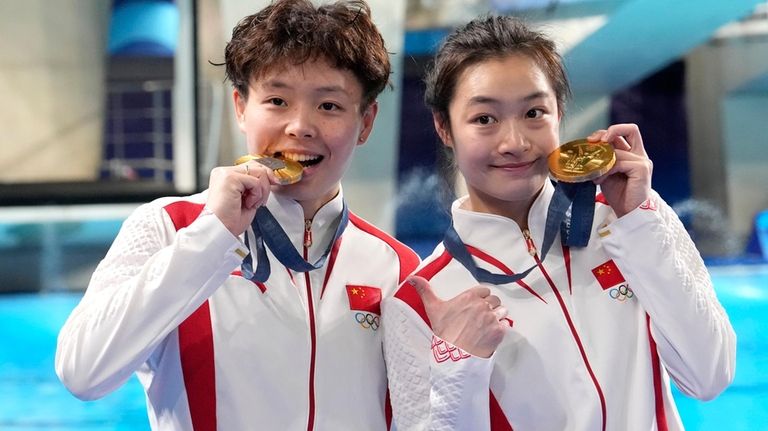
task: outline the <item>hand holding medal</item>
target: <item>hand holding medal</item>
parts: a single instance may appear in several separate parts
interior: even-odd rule
[[[600,185],[602,193],[619,218],[636,208],[650,197],[650,189],[652,164],[644,149],[639,129],[635,124],[620,124],[611,126],[606,130],[596,131],[586,139],[575,140],[562,145],[547,157],[551,175],[559,181],[554,195],[549,207],[543,249],[547,250],[554,240],[556,230],[565,222],[561,229],[564,233],[564,244],[571,246],[586,246],[591,233],[594,210],[595,184]],[[570,222],[565,220],[570,207]]]
[[[619,124],[610,126],[607,130],[598,130],[586,139],[591,143],[604,142],[610,143],[615,150],[616,160],[614,166],[601,176],[593,181],[599,185],[606,200],[618,217],[622,217],[648,200],[651,196],[651,182],[653,165],[646,152],[638,126],[634,124]]]
[[[245,156],[238,159],[235,166],[220,166],[213,169],[210,175],[206,208],[215,214],[233,235],[240,236],[250,224],[258,208],[266,203],[272,186],[298,180],[294,171],[289,171],[292,175],[276,175],[273,169],[284,168],[289,165],[284,161],[273,158],[265,157],[270,165],[263,163],[250,163],[261,158],[256,156]],[[300,168],[298,174],[300,178]]]

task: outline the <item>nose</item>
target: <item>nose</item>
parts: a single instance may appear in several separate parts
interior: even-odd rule
[[[310,108],[299,106],[293,109],[285,129],[286,134],[292,137],[301,139],[304,138],[311,138],[316,135],[316,131],[312,115],[313,111]]]
[[[501,131],[499,143],[497,147],[500,154],[507,154],[515,156],[520,156],[531,148],[531,144],[526,136],[514,127],[510,126]]]

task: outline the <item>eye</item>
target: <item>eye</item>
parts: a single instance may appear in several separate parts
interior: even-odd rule
[[[268,100],[269,103],[276,106],[286,106],[286,103],[284,99],[277,97],[273,97]]]
[[[527,119],[528,118],[539,118],[543,116],[545,112],[541,109],[535,108],[536,109],[531,109],[527,111],[525,115]]]
[[[337,104],[330,102],[325,102],[320,105],[320,110],[331,111],[341,109]]]
[[[489,115],[480,115],[472,121],[481,125],[486,125],[491,124],[496,122],[495,118]]]

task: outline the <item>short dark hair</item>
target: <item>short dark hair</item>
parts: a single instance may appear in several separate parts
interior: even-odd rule
[[[351,71],[361,83],[363,90],[363,106],[369,106],[388,84],[391,67],[388,54],[381,34],[373,22],[368,4],[361,0],[342,1],[315,7],[310,0],[276,0],[260,11],[244,18],[233,28],[232,37],[225,49],[226,76],[241,95],[248,97],[248,86],[251,79],[258,78],[275,67],[303,64],[308,61],[325,60],[335,67]]]
[[[570,95],[570,88],[561,57],[557,52],[554,42],[543,34],[532,30],[521,19],[510,16],[500,16],[487,15],[475,19],[453,31],[442,43],[426,75],[425,103],[434,113],[439,114],[446,125],[451,125],[447,110],[455,92],[456,83],[461,73],[469,66],[488,59],[505,57],[516,54],[526,55],[535,61],[548,78],[556,96],[558,110],[561,114]]]

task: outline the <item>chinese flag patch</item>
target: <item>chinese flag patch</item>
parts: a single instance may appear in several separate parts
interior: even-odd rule
[[[363,311],[374,313],[380,315],[381,290],[379,288],[366,286],[352,285],[347,285],[346,288],[349,300],[350,310]]]
[[[607,289],[621,283],[626,281],[613,260],[608,260],[608,261],[591,270],[593,274],[601,286],[603,290]]]

